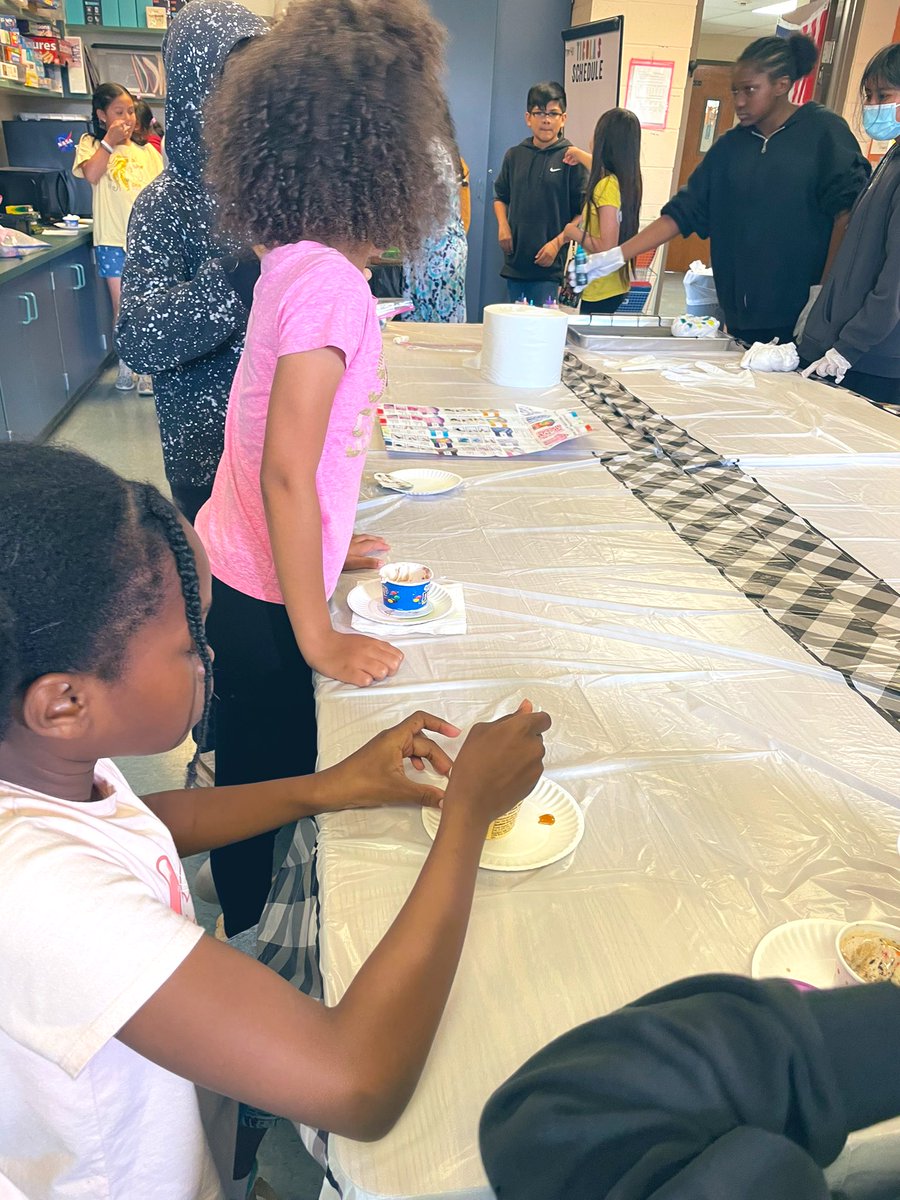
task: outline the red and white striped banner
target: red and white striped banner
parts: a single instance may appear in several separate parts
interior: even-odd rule
[[[825,0],[825,3],[804,5],[790,14],[790,19],[784,16],[779,17],[776,27],[776,36],[787,37],[796,32],[805,34],[812,38],[819,50],[820,58],[825,39],[829,7],[829,1]],[[812,99],[818,71],[818,65],[809,75],[795,83],[790,93],[790,98],[793,103],[801,105]]]

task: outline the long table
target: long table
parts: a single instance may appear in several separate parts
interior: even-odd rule
[[[896,722],[877,689],[858,685],[805,646],[771,601],[756,600],[681,530],[676,510],[660,508],[641,471],[685,474],[620,415],[554,452],[510,460],[417,459],[371,450],[356,528],[387,536],[394,556],[428,562],[439,578],[464,584],[469,631],[456,637],[404,636],[405,662],[397,677],[366,691],[318,679],[319,766],[327,767],[418,706],[437,712],[463,728],[508,711],[525,695],[553,715],[545,772],[574,795],[585,815],[585,838],[569,858],[530,873],[480,873],[465,951],[440,1030],[415,1097],[392,1133],[375,1145],[328,1138],[328,1164],[345,1200],[392,1197],[486,1200],[491,1196],[477,1152],[477,1123],[486,1097],[530,1054],[564,1031],[669,981],[708,970],[748,973],[753,949],[769,928],[794,918],[900,918],[900,739]],[[867,528],[880,547],[868,564],[896,581],[900,566],[889,523],[898,506],[896,484],[883,512],[865,474],[900,464],[900,423],[845,393],[793,378],[783,387],[764,381],[772,419],[758,421],[760,460],[772,459],[770,429],[793,427],[796,459],[791,467],[755,467],[751,474],[802,521],[806,512],[838,542],[848,539],[861,564]],[[325,998],[336,1003],[405,900],[431,844],[417,811],[374,810],[321,817],[316,862],[320,906],[319,955]],[[510,393],[484,382],[473,365],[479,327],[403,326],[411,341],[397,344],[390,326],[385,336],[390,401],[508,407],[512,401],[571,408],[569,389]],[[862,1198],[872,1178],[900,1177],[898,1134],[886,1126],[854,1143],[833,1168],[833,1178]],[[371,474],[398,466],[447,465],[465,478],[460,490],[429,500],[383,492]],[[672,399],[655,377],[622,373],[618,378],[657,413],[693,403],[685,387]],[[263,930],[263,940],[306,936],[300,914],[286,936],[283,912]],[[335,627],[350,629],[346,577],[332,601]],[[740,411],[733,417],[742,455],[756,448]],[[826,417],[834,430],[826,465],[815,462]],[[739,444],[720,421],[714,454]],[[893,611],[878,634],[891,650]],[[588,353],[567,372],[597,368]],[[709,396],[693,395],[694,408],[709,407]]]

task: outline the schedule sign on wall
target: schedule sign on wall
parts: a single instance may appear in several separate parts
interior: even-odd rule
[[[615,17],[569,28],[562,32],[565,49],[565,62],[563,84],[567,94],[568,112],[565,136],[577,146],[587,150],[598,118],[606,111],[618,105],[619,96],[624,17]]]

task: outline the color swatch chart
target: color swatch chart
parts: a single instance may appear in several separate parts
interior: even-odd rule
[[[388,404],[378,407],[378,418],[386,449],[396,452],[466,457],[513,457],[546,450],[590,432],[589,414],[578,410],[552,411],[520,405],[508,410],[450,408]]]

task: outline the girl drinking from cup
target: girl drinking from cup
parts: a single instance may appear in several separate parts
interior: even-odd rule
[[[547,717],[523,702],[518,713],[473,729],[458,756],[443,799],[440,829],[406,905],[335,1007],[315,1002],[250,957],[206,935],[197,925],[180,857],[266,830],[311,813],[383,803],[437,804],[441,792],[406,778],[403,762],[428,760],[446,776],[451,760],[423,731],[456,736],[457,728],[419,712],[326,772],[242,788],[174,790],[138,799],[110,757],[161,753],[179,744],[205,713],[212,689],[211,656],[203,627],[212,589],[205,554],[192,529],[150,484],[126,482],[94,460],[59,448],[15,443],[0,446],[0,952],[5,977],[0,992],[0,1194],[6,1197],[222,1200],[233,1162],[235,1106],[222,1097],[239,1098],[292,1119],[365,1140],[383,1136],[407,1104],[430,1049],[462,948],[488,823],[528,795],[540,776]]]
[[[363,688],[396,673],[404,656],[387,642],[333,630],[328,605],[347,555],[375,408],[383,386],[380,327],[363,270],[370,255],[387,245],[417,251],[427,233],[446,217],[447,187],[432,147],[446,136],[445,104],[439,81],[442,65],[440,29],[418,0],[327,0],[294,4],[271,37],[257,39],[230,65],[206,112],[207,127],[231,131],[209,147],[208,179],[217,199],[224,231],[240,244],[256,246],[262,262],[244,349],[232,386],[225,429],[225,445],[210,499],[198,514],[196,527],[211,559],[215,600],[209,635],[217,657],[217,785],[256,781],[314,769],[317,736],[311,671]],[[257,923],[271,882],[272,837],[213,854],[212,869],[229,937]]]
[[[107,281],[113,312],[113,323],[118,319],[122,273],[125,261],[127,228],[131,210],[140,191],[162,172],[163,164],[158,150],[150,144],[140,144],[132,139],[136,128],[135,100],[123,86],[115,83],[104,83],[93,92],[90,131],[82,136],[76,149],[72,174],[89,181],[93,195],[93,236],[98,274]],[[121,361],[115,386],[119,391],[134,388],[133,372]]]

